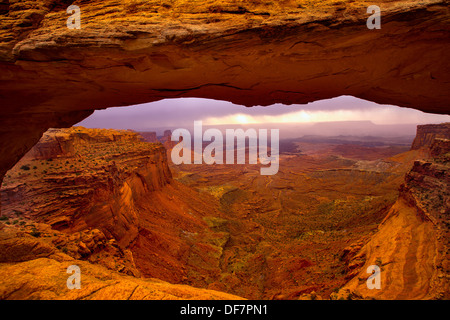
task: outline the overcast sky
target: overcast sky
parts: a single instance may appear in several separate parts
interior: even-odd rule
[[[450,116],[429,114],[416,110],[387,105],[381,105],[349,96],[343,96],[335,98],[317,101],[304,105],[286,105],[278,104],[266,107],[259,106],[248,108],[228,102],[206,99],[193,98],[167,99],[156,102],[126,107],[111,108],[104,110],[98,110],[92,115],[78,124],[85,127],[94,128],[130,129],[140,131],[151,131],[157,128],[174,128],[191,127],[194,120],[202,120],[205,125],[259,123],[292,123],[369,120],[376,124],[420,124],[450,122]]]

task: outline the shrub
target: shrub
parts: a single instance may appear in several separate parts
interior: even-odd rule
[[[30,167],[27,165],[23,165],[19,168],[22,170],[26,170],[26,171],[30,170]]]
[[[34,228],[30,234],[31,236],[36,237],[40,237],[41,233],[42,232],[40,232],[35,229]]]
[[[377,266],[381,267],[382,265],[382,261],[380,257],[377,257],[375,263]]]

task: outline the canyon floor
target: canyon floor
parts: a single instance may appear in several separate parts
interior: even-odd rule
[[[0,275],[0,299],[54,298],[163,299],[185,298],[204,299],[336,299],[349,282],[354,296],[344,298],[365,298],[354,293],[359,282],[351,284],[362,266],[371,259],[383,266],[384,252],[357,256],[374,241],[387,241],[380,228],[387,219],[393,226],[388,233],[395,234],[392,209],[401,207],[399,198],[407,174],[418,160],[429,157],[429,151],[419,148],[411,150],[410,145],[390,143],[379,145],[373,143],[333,141],[293,141],[280,155],[280,171],[274,176],[260,176],[260,165],[173,165],[163,144],[145,142],[138,134],[130,131],[102,130],[75,127],[68,129],[52,129],[41,140],[5,177],[2,187],[2,214],[0,224]],[[88,273],[86,293],[76,295],[65,288],[66,269],[68,264],[77,264]],[[433,227],[407,217],[418,225],[403,228],[425,228],[424,234],[434,239]],[[420,262],[426,266],[436,257],[431,255]],[[426,286],[431,280],[426,275],[419,284]],[[397,209],[415,217],[412,211]],[[447,210],[443,202],[440,209]],[[439,165],[448,165],[446,160]]]
[[[221,213],[213,228],[231,234],[221,257],[221,280],[213,284],[212,288],[253,299],[293,299],[315,297],[327,299],[348,280],[346,265],[342,260],[343,251],[354,243],[363,241],[373,234],[398,196],[398,188],[417,153],[406,148],[376,147],[372,148],[348,145],[300,143],[297,147],[303,151],[280,155],[280,171],[274,176],[261,176],[259,165],[193,165],[171,166],[174,178],[204,194],[213,194]],[[373,160],[367,160],[367,150],[371,151]],[[391,157],[386,157],[386,153],[390,153]],[[396,155],[401,150],[406,152]]]

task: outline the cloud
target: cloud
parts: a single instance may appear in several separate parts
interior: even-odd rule
[[[204,120],[204,123],[208,125],[233,124],[246,124],[277,123],[299,123],[322,122],[345,121],[370,121],[376,124],[404,124],[427,123],[437,123],[450,121],[450,117],[441,115],[429,114],[421,112],[416,110],[404,109],[396,107],[380,106],[375,110],[373,109],[369,110],[365,109],[355,110],[301,110],[273,116],[261,115],[249,115],[240,113],[218,117],[211,117]]]
[[[105,110],[98,110],[90,117],[78,124],[92,128],[104,128],[146,130],[154,130],[158,128],[167,128],[190,127],[195,120],[203,120],[205,124],[214,125],[230,124],[273,123],[294,123],[340,121],[349,121],[368,120],[378,124],[435,123],[450,121],[450,117],[446,115],[427,114],[417,110],[379,104],[349,96],[342,96],[331,99],[317,101],[304,105],[288,105],[277,104],[265,107],[257,106],[248,108],[225,101],[195,98],[167,99],[156,102],[127,107],[110,108]]]

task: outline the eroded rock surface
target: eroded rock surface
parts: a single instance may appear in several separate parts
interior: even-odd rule
[[[442,124],[437,124],[419,125],[417,128],[417,133],[412,145],[411,150],[417,150],[421,148],[431,148],[436,139],[448,139],[450,136],[450,123],[444,123]],[[441,153],[445,155],[445,152]]]
[[[431,136],[430,129],[427,134],[422,133],[427,126],[419,126],[418,135],[415,141],[416,145],[422,140],[422,148],[428,149],[429,156],[414,162],[412,169],[405,175],[405,182],[401,185],[399,197],[384,220],[380,225],[377,233],[366,243],[348,249],[343,258],[347,261],[350,281],[333,298],[356,299],[362,298],[393,299],[449,299],[449,280],[450,276],[449,255],[449,246],[450,232],[448,223],[450,211],[450,156],[450,140],[446,139],[434,138],[432,143],[423,138]],[[370,275],[366,272],[369,265],[378,265],[381,269],[381,289],[369,289],[365,283]],[[448,124],[432,125],[434,134],[438,132],[443,133],[445,138],[449,138]]]
[[[85,261],[71,259],[70,257],[63,255],[57,259],[39,258],[15,264],[0,263],[0,275],[2,279],[0,286],[0,299],[19,300],[37,299],[46,300],[55,300],[59,299],[70,300],[176,300],[180,299],[209,300],[231,300],[242,299],[237,296],[212,290],[194,288],[189,286],[172,284],[155,279],[141,279],[116,273],[101,266],[92,264]],[[68,290],[66,283],[67,279],[70,275],[65,272],[70,265],[78,265],[82,273],[81,290]]]
[[[174,283],[184,283],[199,287],[205,287],[220,276],[219,260],[229,235],[224,232],[218,232],[209,227],[205,218],[217,214],[217,207],[208,195],[199,196],[197,192],[172,179],[166,156],[166,150],[161,143],[145,143],[139,134],[128,130],[87,129],[81,126],[65,129],[53,129],[46,132],[41,140],[7,175],[3,183],[1,196],[3,211],[0,221],[0,263],[16,263],[63,254],[75,259],[86,261],[120,273],[137,277],[156,278]]]

